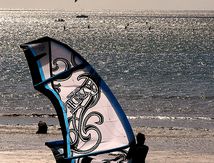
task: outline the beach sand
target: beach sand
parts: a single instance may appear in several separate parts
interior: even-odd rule
[[[213,163],[214,157],[214,130],[194,129],[172,128],[153,128],[143,127],[141,128],[134,128],[135,133],[139,132],[143,132],[146,136],[146,143],[150,149],[148,155],[146,159],[148,163]],[[37,130],[37,126],[13,126],[5,125],[0,127],[0,163],[29,163],[27,162],[35,163],[53,163],[55,162],[54,158],[50,149],[43,144],[47,141],[60,140],[61,138],[60,130],[58,130],[58,127],[53,126],[49,126],[48,134],[35,134]]]

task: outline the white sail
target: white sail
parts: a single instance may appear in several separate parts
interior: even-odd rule
[[[76,52],[67,45],[48,37],[43,38],[27,43],[21,46],[24,50],[29,64],[33,81],[34,87],[49,97],[53,104],[56,110],[62,130],[64,145],[63,147],[66,154],[64,157],[71,158],[81,157],[87,155],[93,155],[121,149],[129,147],[129,145],[135,141],[131,127],[122,109],[115,97],[107,86],[90,64],[89,64]]]

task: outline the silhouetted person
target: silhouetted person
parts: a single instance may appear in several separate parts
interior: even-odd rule
[[[35,133],[40,134],[47,134],[47,130],[48,128],[46,123],[42,121],[39,121],[38,126],[38,131]]]
[[[129,25],[129,23],[127,23],[125,27],[125,29],[127,29]]]
[[[89,157],[87,157],[87,156],[83,158],[81,162],[82,163],[91,163],[91,162],[93,158]]]
[[[145,159],[147,155],[149,148],[148,146],[144,145],[145,141],[145,135],[141,133],[138,133],[136,137],[137,141],[137,144],[134,145],[130,147],[129,152],[128,150],[127,158],[128,160],[132,160],[132,163],[145,163]]]

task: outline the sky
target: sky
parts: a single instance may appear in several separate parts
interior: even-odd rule
[[[75,4],[74,0],[0,0],[0,8],[7,9],[7,8],[18,9],[52,9],[79,10],[89,10],[100,9],[121,10],[214,10],[214,0],[78,0]]]

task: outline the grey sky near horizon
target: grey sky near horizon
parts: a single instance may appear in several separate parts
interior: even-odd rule
[[[76,10],[85,10],[102,9],[121,10],[119,9],[125,10],[123,9],[132,10],[136,9],[139,10],[214,10],[214,0],[79,0],[75,3],[74,4],[74,0],[0,0],[0,8],[3,9],[55,9]]]

